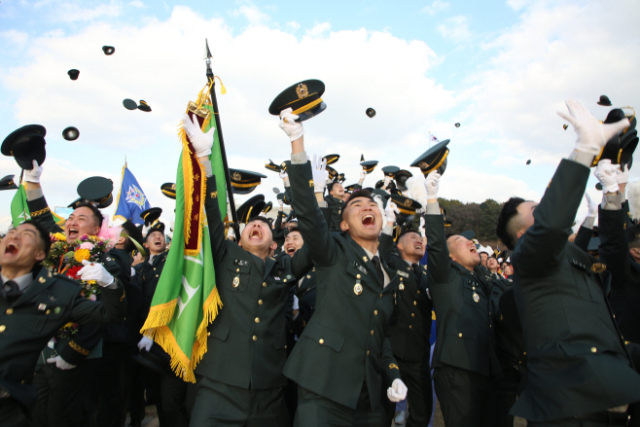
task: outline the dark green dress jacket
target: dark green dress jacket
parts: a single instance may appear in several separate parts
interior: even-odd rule
[[[286,357],[286,323],[284,307],[291,287],[297,284],[297,279],[307,273],[312,267],[308,253],[303,246],[293,257],[283,254],[274,257],[267,257],[265,261],[245,250],[232,241],[225,240],[224,228],[216,197],[217,193],[213,177],[208,177],[205,207],[208,223],[216,276],[216,285],[223,305],[214,321],[209,327],[208,349],[195,373],[226,384],[247,389],[267,389],[285,386],[287,382],[282,372]]]
[[[610,277],[608,273],[598,273],[599,269],[585,252],[567,240],[585,189],[589,175],[589,169],[581,164],[565,159],[560,164],[534,213],[535,223],[519,239],[511,256],[514,269],[514,285],[515,297],[523,327],[524,341],[528,359],[528,372],[524,390],[510,413],[530,420],[539,422],[566,418],[598,412],[640,400],[640,377],[633,368],[606,297],[609,289]]]
[[[365,252],[347,233],[331,233],[314,196],[311,167],[308,161],[304,164],[292,164],[288,171],[291,184],[293,207],[298,214],[300,231],[315,266],[316,280],[316,302],[315,311],[287,361],[284,371],[285,375],[303,387],[330,400],[355,409],[365,380],[373,409],[380,405],[382,389],[391,385],[392,381],[400,376],[396,361],[393,356],[389,339],[389,321],[394,305],[394,294],[399,282],[398,276],[382,261],[391,281],[385,288],[378,278],[374,265]]]

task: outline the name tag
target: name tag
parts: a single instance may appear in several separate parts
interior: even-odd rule
[[[405,272],[401,271],[397,271],[397,274],[405,278],[409,278],[409,274]]]

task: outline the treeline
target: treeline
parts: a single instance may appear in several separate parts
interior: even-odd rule
[[[473,230],[476,234],[476,238],[484,245],[490,244],[495,250],[498,239],[495,232],[498,218],[503,205],[490,198],[481,203],[463,203],[458,200],[439,198],[440,206],[446,210],[446,219],[453,223],[447,230],[447,234],[458,234],[466,230]]]

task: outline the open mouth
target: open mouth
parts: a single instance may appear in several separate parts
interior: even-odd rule
[[[422,245],[416,245],[415,248],[417,250],[422,250]]]
[[[74,228],[70,228],[68,231],[68,234],[70,238],[76,237],[78,234],[78,230]]]
[[[13,243],[8,243],[5,249],[5,254],[10,254],[12,255],[17,254],[18,250],[18,247]]]
[[[474,254],[478,253],[477,252],[477,249],[473,248],[469,250],[471,251],[470,252]]]
[[[365,226],[371,226],[375,225],[375,217],[372,215],[366,215],[362,220],[362,224]]]
[[[251,231],[249,235],[249,238],[257,238],[261,239],[262,238],[262,234],[260,230],[256,228]]]
[[[161,242],[159,241],[155,242],[154,241],[154,245],[157,247],[160,247],[161,246]]]
[[[293,255],[294,254],[296,250],[295,251],[295,247],[290,247],[286,249],[286,253],[290,255]]]

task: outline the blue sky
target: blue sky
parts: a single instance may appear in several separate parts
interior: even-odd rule
[[[185,3],[146,1],[6,1],[0,4],[0,135],[25,124],[38,123],[47,126],[47,159],[42,184],[51,206],[66,205],[76,198],[75,186],[85,177],[99,175],[111,177],[117,186],[125,156],[152,204],[164,207],[167,221],[171,219],[173,206],[158,190],[163,182],[174,181],[179,145],[174,131],[187,102],[194,99],[204,82],[203,41],[208,38],[214,57],[214,71],[221,76],[229,93],[218,97],[230,166],[262,172],[270,177],[257,191],[276,201],[270,188],[283,184],[262,166],[271,158],[279,162],[289,155],[288,141],[266,110],[272,98],[285,87],[305,78],[325,80],[327,111],[305,124],[309,152],[342,154],[337,170],[347,174],[347,184],[357,180],[359,155],[404,167],[428,147],[428,133],[452,140],[449,167],[441,184],[441,196],[479,202],[488,197],[503,201],[513,194],[539,199],[559,160],[571,151],[575,137],[571,130],[565,132],[556,111],[563,108],[563,99],[573,97],[584,103],[597,117],[604,118],[608,110],[595,104],[600,94],[608,94],[616,106],[632,105],[640,93],[635,71],[640,63],[640,31],[634,21],[640,8],[637,2],[513,0],[503,1],[326,1],[322,2],[196,1]],[[145,99],[154,112],[126,111],[121,104],[123,98]],[[0,228],[8,225],[11,192],[1,192],[0,200],[6,208],[0,215]],[[78,127],[82,136],[72,144],[61,138],[61,130],[70,125]],[[2,174],[20,173],[12,158],[0,158]],[[69,68],[81,69],[80,79],[72,83],[65,74]],[[115,45],[117,53],[107,58],[100,49],[103,44]],[[379,114],[370,120],[363,113],[370,106]],[[372,186],[380,177],[374,173],[365,183]]]

